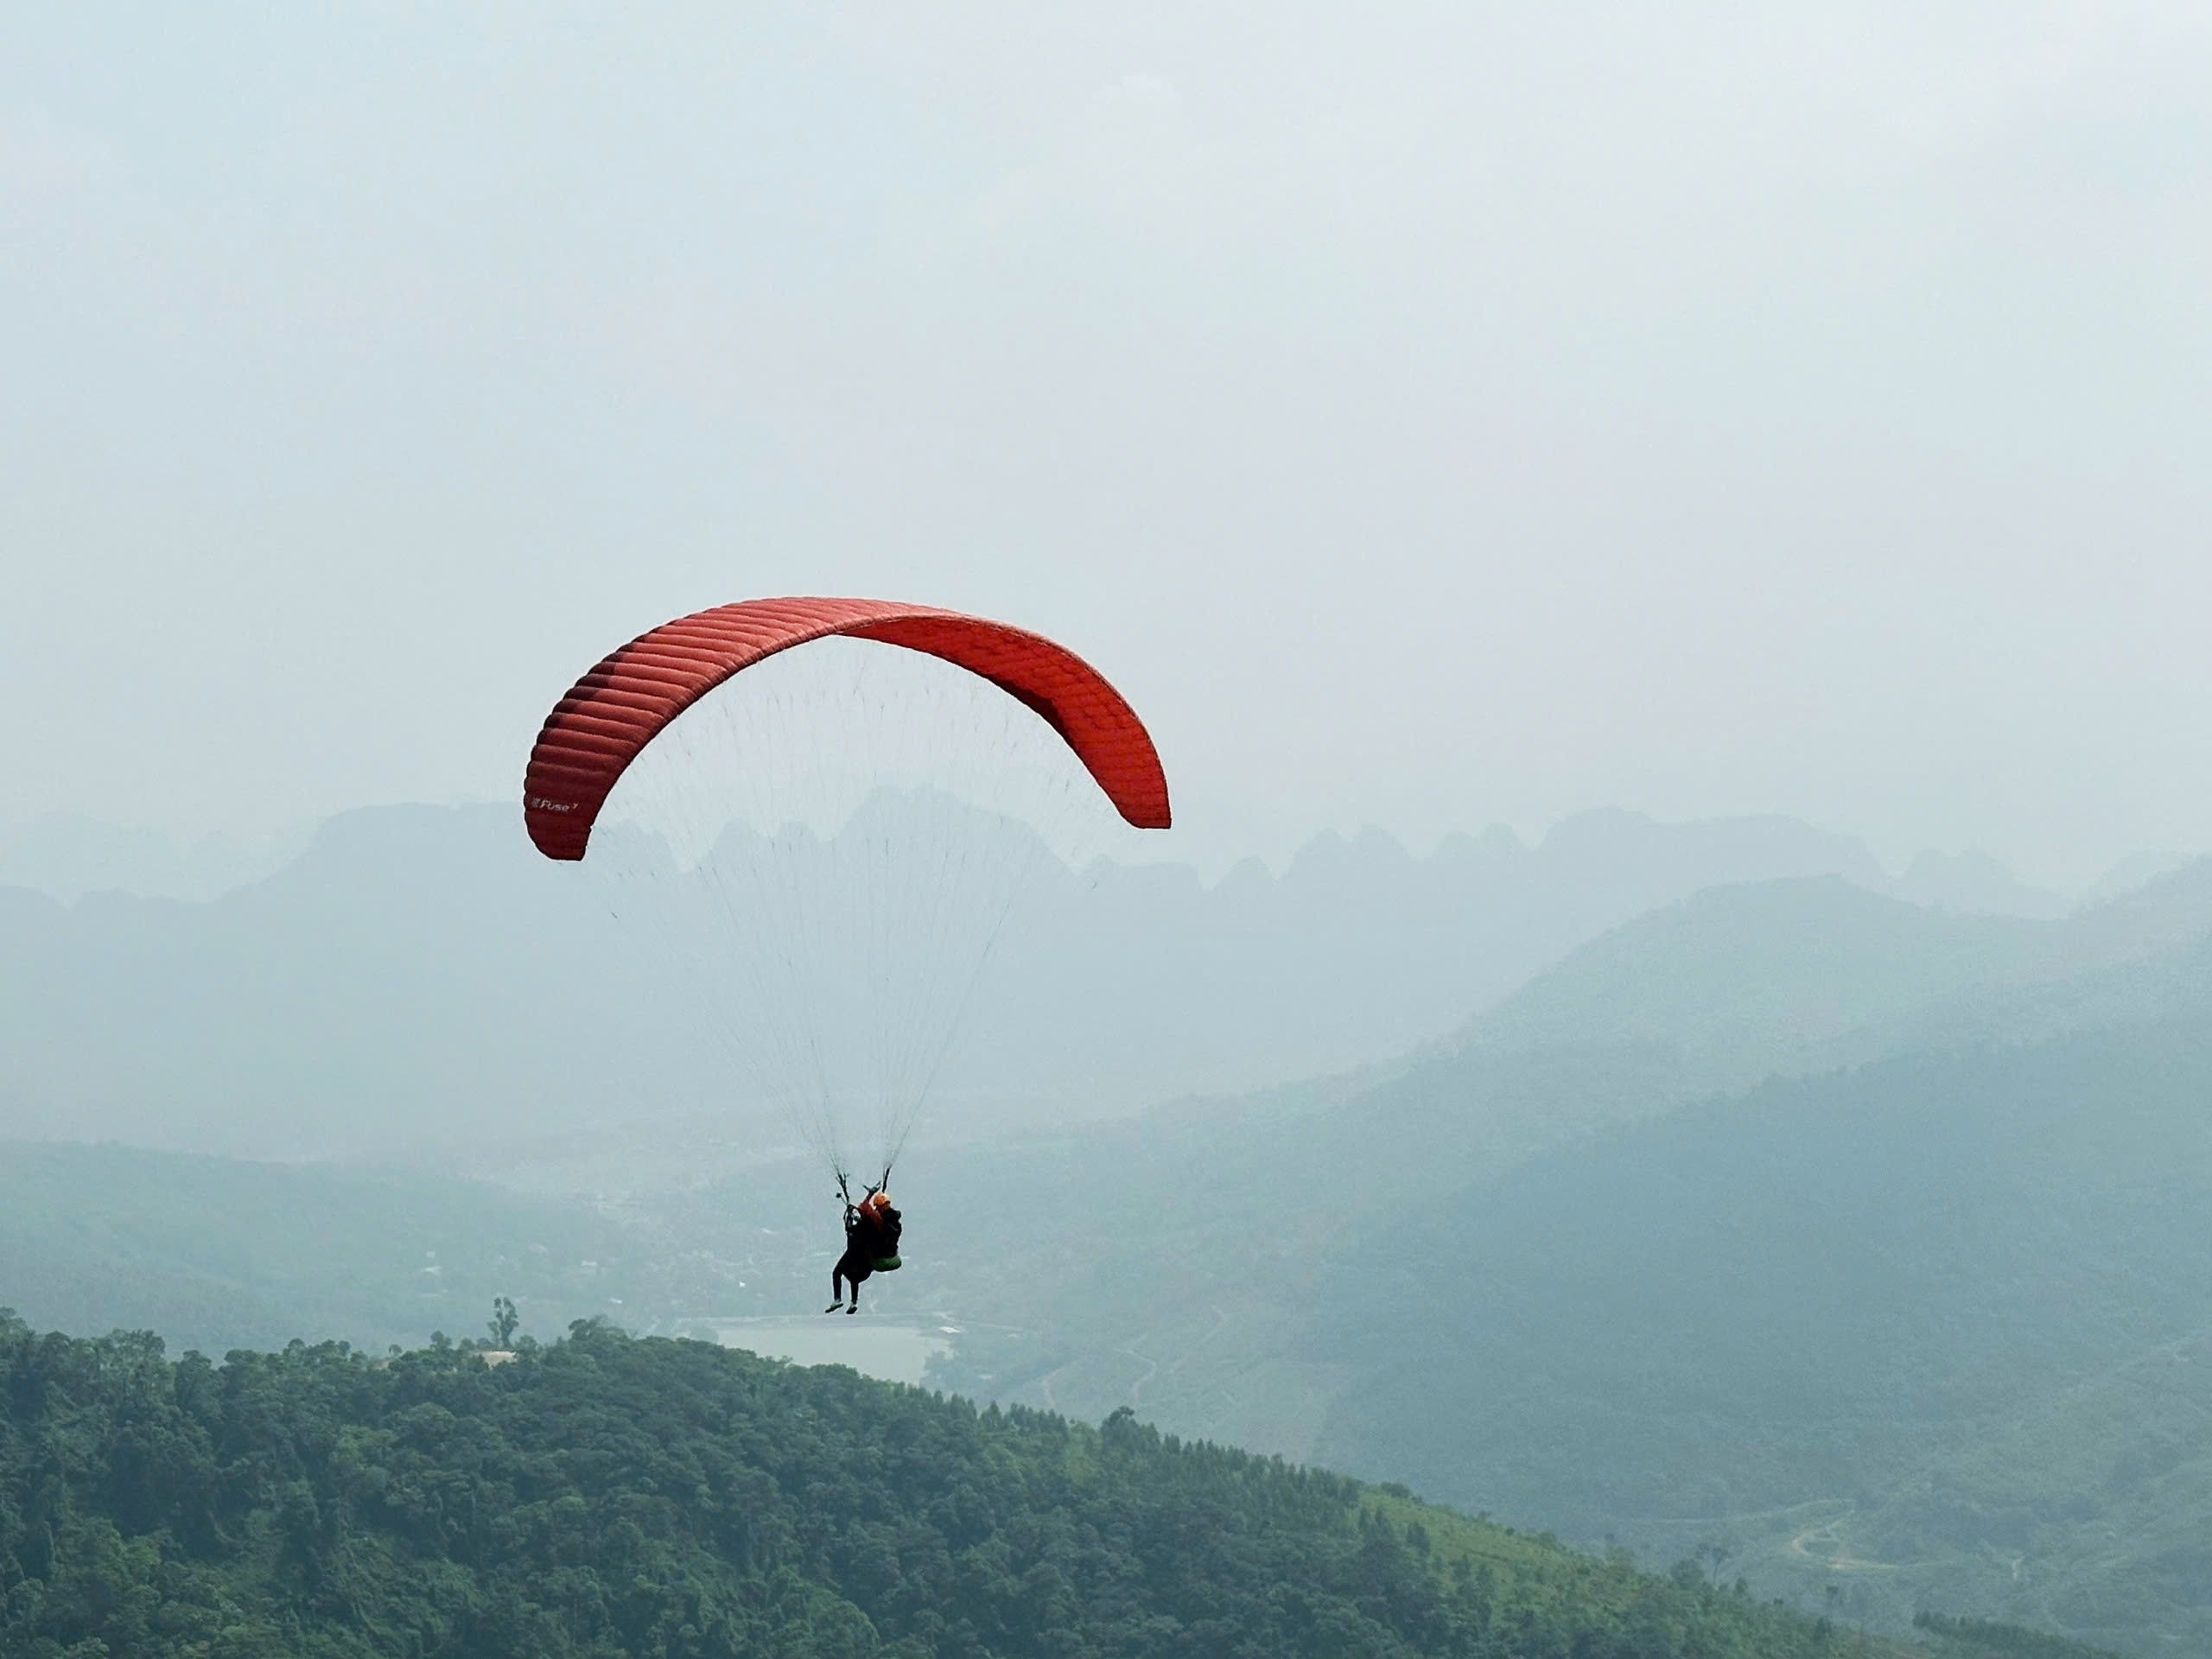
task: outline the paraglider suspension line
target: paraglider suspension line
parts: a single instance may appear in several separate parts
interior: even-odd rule
[[[833,1166],[833,1172],[837,1182],[839,1195],[848,1207],[853,1207],[853,1201],[849,1195],[849,1175],[841,1166]],[[878,1182],[866,1185],[864,1188],[864,1197],[872,1197],[878,1192],[887,1190],[893,1164],[887,1162]]]

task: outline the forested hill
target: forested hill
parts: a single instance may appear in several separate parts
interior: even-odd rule
[[[1603,1659],[1910,1653],[1707,1583],[1690,1563],[1664,1579],[1281,1461],[1163,1438],[1119,1412],[1099,1428],[865,1381],[844,1370],[804,1370],[702,1344],[629,1338],[589,1325],[501,1364],[445,1344],[378,1361],[336,1344],[168,1362],[154,1338],[41,1335],[0,1313],[0,1653],[38,1656],[483,1655],[1452,1655]],[[1936,1638],[1946,1653],[2003,1653],[2005,1631]]]

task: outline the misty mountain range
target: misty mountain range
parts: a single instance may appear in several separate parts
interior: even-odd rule
[[[150,829],[113,824],[79,813],[56,813],[0,825],[0,887],[25,887],[70,904],[89,893],[111,893],[202,902],[270,876],[300,856],[321,827],[306,823],[257,836],[211,834],[184,841]],[[2190,861],[2186,854],[2147,851],[2129,855],[2085,891],[2071,895],[2024,882],[2000,861],[1985,853],[1922,851],[1892,877],[1855,841],[1834,836],[1837,872],[1859,884],[1926,906],[1980,913],[2056,917],[2080,903],[2094,903],[2136,888]],[[1570,841],[1591,821],[1637,815],[1601,809],[1566,819],[1543,839],[1546,848],[1563,835]],[[1512,833],[1495,829],[1472,839],[1487,842]],[[1776,818],[1734,822],[1781,823],[1791,821]]]
[[[637,965],[654,959],[686,971],[683,952],[623,933],[591,885],[534,855],[507,808],[373,808],[331,820],[273,874],[199,901],[91,892],[70,905],[26,889],[0,889],[0,1135],[118,1138],[138,1144],[286,1156],[529,1137],[657,1121],[694,1121],[734,1144],[757,1147],[785,1136],[783,1111],[734,1095],[728,1062],[686,1001]],[[1604,810],[1565,820],[1533,848],[1503,830],[1452,837],[1421,859],[1381,832],[1317,838],[1278,876],[1250,860],[1209,887],[1188,867],[1097,865],[1078,875],[1052,862],[1016,906],[945,1064],[931,1114],[939,1135],[1131,1109],[1190,1091],[1231,1091],[1383,1061],[1442,1037],[1580,944],[1625,921],[1714,885],[1834,873],[1856,888],[2041,912],[2056,901],[1999,880],[1984,861],[1923,859],[1893,883],[1859,843],[1777,817],[1675,825]],[[974,846],[1027,836],[1021,828],[919,795],[882,806]],[[999,856],[1033,858],[1027,844],[1000,846]]]
[[[2198,1649],[2212,1635],[2212,1482],[2202,1365],[2212,1311],[2212,861],[2056,923],[1928,914],[1827,879],[1778,881],[1703,893],[1593,940],[1414,1065],[1341,1093],[1288,1093],[1083,1131],[1066,1144],[946,1160],[906,1179],[950,1216],[951,1306],[990,1311],[932,1376],[942,1386],[1087,1414],[1131,1402],[1162,1426],[1406,1481],[1435,1498],[1672,1557],[1711,1550],[1755,1586],[1899,1629],[1917,1606],[1971,1606],[2136,1652]],[[1043,1237],[1001,1212],[1007,1191],[1059,1224]]]
[[[70,903],[88,893],[111,892],[202,902],[270,874],[300,854],[313,835],[311,825],[257,839],[215,833],[185,842],[149,829],[113,825],[79,813],[54,813],[16,823],[0,823],[0,887],[25,887]]]
[[[1150,1192],[1148,1229],[1079,1226],[1086,1274],[1158,1280],[1159,1239],[1184,1217],[1202,1234],[1251,1233],[1228,1259],[1194,1245],[1164,1251],[1175,1271],[1213,1275],[1210,1292],[1147,1296],[1130,1314],[1205,1331],[1207,1299],[1230,1282],[1270,1302],[1259,1325],[1286,1332],[1312,1287],[1303,1258],[1311,1245],[1334,1252],[1345,1224],[1395,1227],[1432,1201],[1484,1190],[1541,1156],[1575,1156],[1619,1135],[1667,1135],[1691,1112],[1758,1084],[1772,1092],[1800,1079],[1856,1078],[1871,1109],[1886,1109],[1879,1069],[1923,1061],[2018,1068],[2018,1054],[2063,1041],[2169,1043],[2162,1033],[2212,1027],[2212,859],[2107,905],[2055,923],[1933,914],[1820,877],[1712,889],[1627,923],[1586,944],[1424,1054],[1379,1076],[1189,1108],[1081,1132],[1079,1150],[1055,1147],[948,1159],[948,1180],[975,1183],[979,1215],[992,1187],[1043,1188],[1081,1213],[1086,1191]],[[1258,1408],[1188,1399],[1186,1427],[1303,1455],[1313,1443]],[[1097,1312],[1047,1268],[1030,1273],[1046,1301],[1017,1309],[1011,1322],[1046,1336],[1065,1316],[1096,1325]],[[1111,1399],[1116,1383],[1086,1382],[1077,1368],[1056,1383],[1061,1400]],[[1163,1376],[1152,1391],[1164,1403],[1183,1385]],[[2124,1064],[2113,1060],[2113,1090],[2125,1094]],[[1144,1271],[1116,1259],[1131,1251],[1147,1259]],[[1004,1246],[985,1239],[976,1247],[986,1261]]]
[[[1168,1431],[1312,1458],[1573,1538],[1723,1560],[1758,1589],[1894,1630],[1927,1605],[2055,1624],[2135,1654],[2212,1637],[2212,1463],[2200,1453],[2212,1274],[2202,1218],[2212,1197],[2212,860],[2056,920],[1929,909],[1818,871],[1713,887],[1688,878],[1760,859],[1832,862],[1835,847],[1791,825],[1663,827],[1611,814],[1580,827],[1613,874],[1586,881],[1574,835],[1414,860],[1377,836],[1318,848],[1290,872],[1204,887],[1186,873],[1107,870],[1053,889],[1032,914],[1019,1009],[1073,1046],[1097,978],[1040,984],[1040,938],[1101,965],[1173,978],[1148,1014],[1174,1042],[1226,1033],[1256,1053],[1304,1014],[1382,1045],[1396,1031],[1355,994],[1376,973],[1425,996],[1431,1029],[1365,1070],[967,1147],[933,1136],[900,1166],[913,1272],[871,1288],[871,1308],[960,1325],[930,1380],[964,1394],[1096,1417],[1126,1404]],[[712,1147],[691,1141],[682,1179],[650,1190],[609,1173],[605,1138],[584,1187],[631,1186],[619,1202],[582,1205],[362,1169],[288,1169],[102,1149],[22,1148],[11,1158],[16,1297],[54,1324],[148,1319],[196,1339],[270,1339],[289,1321],[403,1340],[412,1322],[460,1326],[501,1285],[541,1324],[596,1309],[646,1326],[807,1306],[833,1249],[832,1218],[798,1166],[713,1179]],[[265,1043],[326,1127],[347,1103],[387,1156],[438,1138],[410,1100],[388,1113],[348,1064],[468,1052],[486,1096],[560,1082],[554,1065],[500,1078],[501,1043],[547,1040],[545,1006],[486,989],[509,973],[575,1025],[563,1054],[620,1053],[607,1000],[568,995],[562,953],[594,945],[584,912],[543,911],[546,871],[505,859],[502,821],[421,810],[341,819],[278,877],[203,906],[94,899],[69,909],[16,893],[7,1007],[46,996],[99,1035],[98,976],[158,942],[171,1021],[206,1017],[245,1061]],[[1465,989],[1592,918],[1600,896],[1631,911],[1466,1014]],[[1457,998],[1414,982],[1443,963],[1463,976]],[[1310,934],[1334,946],[1286,964],[1281,944]],[[1176,944],[1131,968],[1128,939]]]

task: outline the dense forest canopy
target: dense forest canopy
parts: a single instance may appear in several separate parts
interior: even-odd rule
[[[1694,1562],[1656,1577],[1324,1472],[1163,1436],[1121,1411],[1095,1430],[1041,1412],[979,1410],[963,1400],[579,1322],[566,1341],[489,1354],[467,1343],[375,1358],[337,1344],[170,1361],[149,1335],[72,1339],[0,1313],[0,1650],[35,1656],[481,1655],[1455,1655],[1541,1659],[1719,1659],[1904,1651],[1709,1582]],[[1943,1643],[1955,1653],[2012,1652],[1991,1626]]]

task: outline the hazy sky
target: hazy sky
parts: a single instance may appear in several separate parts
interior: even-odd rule
[[[2191,4],[1480,5],[900,4],[764,6],[14,6],[0,33],[0,820],[67,809],[179,830],[254,830],[366,802],[508,798],[545,706],[602,649],[673,613],[756,593],[858,591],[972,607],[1058,634],[1109,671],[1150,719],[1177,785],[1185,853],[1279,852],[1322,825],[1377,822],[1410,838],[1619,803],[1669,816],[1781,810],[1870,836],[1881,853],[1982,845],[2043,879],[2076,879],[2138,846],[2212,847],[2212,10]]]

